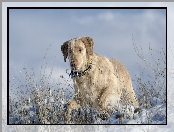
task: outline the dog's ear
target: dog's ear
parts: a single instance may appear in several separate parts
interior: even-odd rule
[[[93,53],[93,48],[94,42],[92,38],[88,37],[81,37],[80,40],[84,43],[87,50],[87,53],[90,55],[94,54]]]
[[[66,61],[66,59],[68,55],[68,45],[69,41],[67,41],[62,44],[64,45],[61,45],[61,50],[63,54],[65,63]]]

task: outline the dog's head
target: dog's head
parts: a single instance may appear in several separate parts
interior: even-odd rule
[[[61,50],[63,54],[64,58],[65,63],[66,62],[66,58],[68,58],[70,63],[71,70],[78,71],[84,70],[86,68],[88,61],[89,56],[92,55],[93,55],[93,48],[94,42],[92,38],[88,37],[82,37],[78,38],[75,38],[67,41],[62,44],[64,45],[61,45]]]

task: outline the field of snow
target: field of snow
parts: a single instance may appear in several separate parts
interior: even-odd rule
[[[127,119],[125,118],[122,120],[116,119],[116,115],[120,112],[119,111],[113,114],[109,119],[105,121],[98,117],[99,118],[95,118],[92,120],[97,119],[91,124],[166,124],[166,104],[161,104],[159,103],[157,98],[153,99],[152,100],[153,107],[148,109],[142,108],[142,111],[139,113],[134,114],[134,115],[131,119]],[[9,115],[9,123],[12,124],[42,124],[39,119],[38,117],[39,113],[39,109],[37,105],[35,104],[36,105],[27,106],[23,106],[22,109],[24,109],[28,112],[26,114],[24,111],[22,115],[22,112],[20,110],[16,110],[14,113],[10,114]],[[47,113],[51,120],[55,118],[53,115],[55,112],[58,112],[55,107],[59,105],[56,105],[52,104],[55,109],[54,112],[49,112]],[[55,122],[46,121],[45,123],[48,124],[55,124]],[[95,112],[91,112],[93,113],[93,117],[97,117],[97,113]],[[62,119],[62,121],[58,123],[64,123]],[[88,122],[86,123],[90,123],[92,122]],[[90,114],[89,112],[88,116]],[[76,124],[78,124],[77,122]]]

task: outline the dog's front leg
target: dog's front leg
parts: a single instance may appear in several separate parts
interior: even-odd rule
[[[73,109],[77,110],[81,107],[80,104],[78,104],[75,98],[71,100],[67,105],[67,107],[65,115],[65,123],[67,124],[71,124],[72,123],[71,120],[71,114],[72,110],[75,110]]]

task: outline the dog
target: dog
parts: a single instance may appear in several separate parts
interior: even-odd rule
[[[67,103],[66,119],[66,123],[71,123],[70,118],[71,120],[71,111],[74,109],[78,109],[86,105],[95,109],[100,113],[106,113],[110,115],[121,107],[119,106],[131,106],[138,107],[139,105],[138,101],[137,101],[135,93],[133,89],[130,75],[128,71],[124,65],[119,61],[115,59],[103,57],[94,52],[93,51],[94,42],[92,38],[82,36],[84,37],[80,37],[74,38],[65,42],[61,46],[61,50],[63,54],[65,63],[68,57],[71,69],[70,77],[71,76],[74,83],[75,93],[74,98]]]

